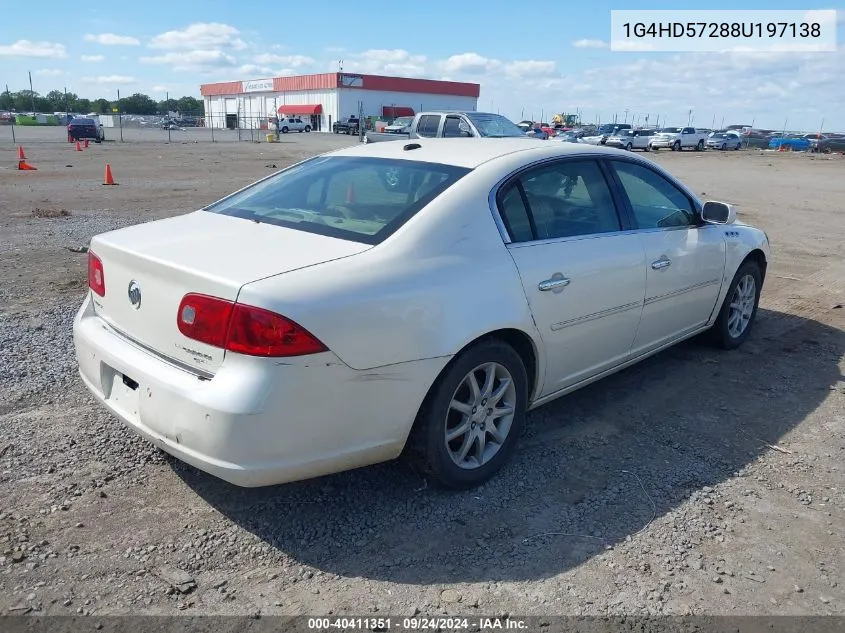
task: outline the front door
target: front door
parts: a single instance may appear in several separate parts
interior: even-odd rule
[[[646,276],[642,244],[636,234],[624,233],[607,181],[598,162],[590,159],[564,159],[532,168],[520,174],[500,191],[497,199],[501,216],[512,241],[508,247],[521,276],[523,287],[546,350],[546,373],[541,396],[554,393],[622,362],[627,358],[636,333],[643,305]]]
[[[616,160],[611,164],[630,203],[630,207],[646,257],[646,293],[642,319],[632,352],[637,355],[668,343],[698,329],[708,321],[715,306],[724,275],[726,246],[721,227],[700,224],[693,203],[686,194],[653,169],[641,164]]]

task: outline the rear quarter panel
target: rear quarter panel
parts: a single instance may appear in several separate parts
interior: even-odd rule
[[[514,328],[529,334],[542,360],[538,336],[515,264],[507,251],[488,206],[488,193],[500,177],[496,169],[483,173],[483,168],[459,181],[383,243],[359,255],[271,277],[242,287],[239,301],[269,308],[298,322],[325,343],[343,362],[355,369],[369,369],[397,363],[454,355],[470,341],[499,328]]]

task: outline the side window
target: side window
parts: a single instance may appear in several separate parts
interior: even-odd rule
[[[521,175],[520,180],[525,192],[537,239],[541,240],[612,232],[621,230],[619,218],[606,180],[597,162],[590,160],[567,160],[533,169]]]
[[[419,136],[428,138],[435,137],[437,134],[441,118],[440,115],[425,115],[420,117],[417,132]]]
[[[447,116],[445,120],[443,131],[443,137],[451,138],[458,137],[466,137],[465,131],[469,131],[468,126],[458,116]]]
[[[498,200],[499,211],[506,228],[513,242],[526,242],[534,239],[527,208],[526,208],[518,186],[515,182],[508,185],[499,193]]]
[[[692,203],[684,193],[651,169],[634,163],[619,161],[612,161],[613,167],[631,204],[638,228],[644,229],[689,226],[695,223],[695,213]]]

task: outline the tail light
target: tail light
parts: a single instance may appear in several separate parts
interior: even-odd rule
[[[91,290],[101,297],[105,296],[106,291],[103,264],[99,257],[89,250],[88,255],[88,285]]]
[[[246,355],[268,357],[288,357],[306,355],[327,351],[326,346],[306,330],[291,320],[268,310],[201,294],[188,294],[181,301],[177,317],[178,328],[184,336],[213,346]]]

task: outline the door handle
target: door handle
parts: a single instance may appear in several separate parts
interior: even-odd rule
[[[655,261],[651,264],[652,269],[657,270],[669,267],[672,261],[664,256],[659,259]]]
[[[538,289],[541,291],[548,291],[567,286],[570,282],[570,279],[566,278],[555,278],[542,281],[538,284]]]

